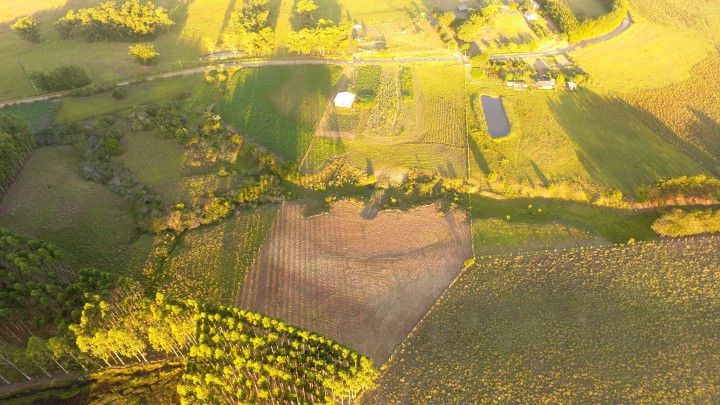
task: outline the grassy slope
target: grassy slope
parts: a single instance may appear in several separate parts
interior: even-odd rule
[[[194,230],[184,235],[168,262],[166,272],[171,275],[166,288],[171,293],[182,297],[198,299],[226,305],[234,305],[246,275],[254,263],[256,254],[272,224],[278,209],[272,205],[239,214],[219,224]]]
[[[181,98],[185,106],[191,108],[204,108],[211,104],[215,96],[215,91],[211,86],[205,85],[202,75],[192,75],[166,79],[160,79],[127,87],[127,97],[121,100],[116,100],[108,93],[93,96],[78,98],[64,98],[61,107],[58,112],[57,119],[59,123],[66,123],[112,113],[133,107],[139,104],[153,102],[162,104],[177,101]]]
[[[399,350],[379,380],[379,388],[365,396],[365,403],[483,403],[488,402],[531,403],[586,402],[601,403],[636,402],[669,403],[714,402],[719,397],[718,322],[720,315],[720,284],[708,269],[720,267],[719,257],[715,253],[720,245],[720,238],[664,242],[626,247],[572,250],[484,260],[462,275]]]
[[[242,69],[235,74],[229,83],[227,93],[219,109],[224,118],[236,129],[253,140],[277,153],[283,158],[291,160],[299,160],[305,153],[315,132],[316,125],[332,96],[333,86],[340,74],[340,67],[328,66],[307,65],[286,67],[276,66]]]
[[[493,142],[487,133],[479,103],[472,103],[474,115],[470,116],[471,125],[480,126],[481,131],[471,131],[471,172],[474,176],[492,171],[508,182],[525,184],[530,187],[570,180],[590,190],[594,184],[606,189],[619,189],[630,196],[638,186],[669,177],[701,173],[702,169],[688,157],[655,133],[654,129],[646,124],[641,113],[620,99],[600,96],[589,91],[581,91],[576,93],[547,93],[533,92],[505,95],[504,102],[510,119],[512,130],[510,137],[500,142]]]
[[[112,81],[162,71],[177,69],[190,63],[197,63],[198,57],[211,50],[217,38],[226,27],[226,16],[230,16],[227,8],[234,4],[235,0],[201,0],[190,2],[175,0],[159,0],[155,2],[167,8],[176,24],[170,31],[159,36],[153,42],[161,55],[156,65],[150,67],[137,65],[128,54],[128,42],[103,42],[87,43],[81,40],[61,40],[51,25],[68,10],[87,6],[98,2],[89,0],[72,0],[64,4],[55,0],[36,0],[21,6],[11,5],[10,10],[1,15],[0,26],[0,54],[6,62],[0,65],[0,100],[35,94],[34,89],[23,73],[23,67],[28,72],[48,69],[64,63],[79,65],[87,69],[93,81]],[[32,44],[22,40],[8,28],[15,18],[23,15],[31,15],[41,23],[41,29],[44,40],[42,44]]]
[[[79,265],[96,267],[121,273],[124,269],[123,256],[125,247],[135,237],[134,222],[129,205],[105,188],[80,178],[80,154],[69,147],[48,147],[36,150],[33,154],[10,192],[0,204],[0,225],[24,234],[43,239],[54,243],[77,259]]]

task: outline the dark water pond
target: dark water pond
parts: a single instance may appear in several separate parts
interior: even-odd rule
[[[508,135],[510,131],[510,124],[505,111],[501,98],[496,98],[488,96],[482,96],[481,99],[485,118],[489,131],[494,138],[501,138]]]

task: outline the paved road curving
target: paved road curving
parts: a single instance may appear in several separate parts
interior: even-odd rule
[[[499,60],[520,59],[530,57],[537,57],[561,55],[590,45],[606,41],[619,35],[626,31],[634,22],[631,15],[628,13],[620,25],[612,31],[604,35],[597,37],[581,41],[566,47],[552,50],[535,52],[521,53],[495,54],[490,57],[491,60]]]

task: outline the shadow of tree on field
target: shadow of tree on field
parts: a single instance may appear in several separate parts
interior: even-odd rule
[[[694,115],[694,120],[689,124],[687,129],[689,134],[692,139],[699,143],[700,147],[709,153],[715,159],[720,160],[720,122],[715,120],[705,112],[690,106],[690,110]]]
[[[296,11],[298,0],[295,0],[293,7],[293,13],[290,19],[291,27],[296,31],[309,26],[313,27],[319,19],[323,19],[330,20],[336,23],[340,23],[343,15],[342,11],[343,11],[342,7],[337,0],[314,0],[318,7],[318,8],[309,19],[297,14]]]
[[[641,112],[621,99],[608,97],[602,97],[588,90],[563,94],[548,103],[557,121],[575,144],[578,158],[594,181],[607,187],[623,190],[627,195],[632,195],[638,187],[661,179],[683,175],[693,175],[702,172],[701,168],[688,156],[661,135],[640,116]]]
[[[469,147],[474,160],[477,166],[482,172],[483,175],[487,175],[491,172],[489,165],[476,141],[473,137],[469,137],[468,142]]]
[[[537,177],[541,182],[544,187],[547,187],[549,182],[546,176],[545,175],[534,160],[530,160],[531,165],[535,174]]]
[[[235,10],[237,0],[230,0],[224,16],[223,21],[220,32],[220,34],[224,33],[228,26],[231,20],[232,16],[232,14]],[[274,23],[273,25],[270,26],[274,26]]]

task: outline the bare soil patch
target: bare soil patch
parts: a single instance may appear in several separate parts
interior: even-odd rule
[[[430,205],[406,212],[382,211],[372,220],[363,219],[361,206],[348,202],[334,203],[330,213],[312,217],[304,217],[302,204],[290,203],[283,205],[238,298],[241,307],[286,320],[290,323],[321,333],[355,349],[374,360],[379,365],[387,359],[462,269],[464,260],[471,256],[471,234],[466,215],[455,209],[443,215]]]

